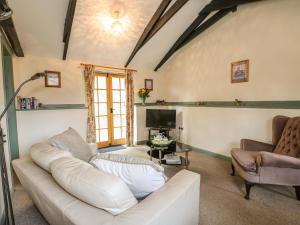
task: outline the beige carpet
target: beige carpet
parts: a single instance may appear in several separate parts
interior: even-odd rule
[[[226,161],[208,156],[200,153],[192,152],[190,158],[191,164],[189,169],[200,174],[201,174],[200,217],[200,224],[203,225],[291,225],[300,225],[300,202],[295,201],[294,188],[274,186],[254,186],[251,191],[251,200],[248,201],[243,198],[244,192],[243,182],[238,176],[232,177],[229,175],[230,171],[230,163]],[[39,213],[22,187],[18,186],[14,195],[13,201],[17,225],[42,225],[47,224]],[[180,168],[170,166],[165,169],[168,176],[172,176],[178,172]]]

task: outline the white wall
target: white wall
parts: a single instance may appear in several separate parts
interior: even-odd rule
[[[85,104],[85,97],[83,71],[78,61],[63,60],[54,58],[46,58],[27,55],[23,58],[14,58],[14,65],[15,87],[32,75],[37,72],[42,72],[46,70],[61,71],[61,76],[62,88],[45,88],[44,79],[42,79],[29,83],[21,90],[20,95],[23,97],[36,97],[44,104]],[[31,145],[38,142],[43,141],[52,136],[65,130],[70,126],[76,129],[82,136],[84,138],[86,137],[87,109],[73,109],[71,110],[51,110],[29,111],[23,111],[17,112],[18,136],[19,142],[20,156],[26,155]]]
[[[300,37],[300,0],[274,0],[253,3],[239,7],[237,12],[229,14],[175,54],[159,71],[156,76],[160,78],[160,89],[156,95],[168,101],[233,101],[237,98],[243,101],[280,100],[299,100],[300,94],[299,84],[300,78],[298,69],[300,62],[300,47],[299,43]],[[267,142],[271,141],[271,121],[273,116],[279,114],[293,116],[300,115],[300,110],[260,109],[212,108],[200,108],[176,107],[181,120],[179,124],[184,127],[182,141],[187,144],[229,156],[230,148],[238,146],[240,138],[251,138]],[[250,81],[246,83],[230,84],[230,63],[244,59],[250,59]],[[145,119],[145,108],[137,107],[138,121],[137,140],[146,140]]]

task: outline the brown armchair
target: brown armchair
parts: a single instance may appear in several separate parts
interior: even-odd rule
[[[240,149],[231,149],[232,163],[232,174],[234,177],[235,171],[245,180],[246,192],[245,197],[248,201],[251,187],[255,184],[272,184],[279,185],[294,186],[296,193],[297,200],[300,200],[300,117],[291,118],[283,116],[277,116],[273,118],[272,129],[273,131],[272,144],[265,143],[247,139],[242,139]]]

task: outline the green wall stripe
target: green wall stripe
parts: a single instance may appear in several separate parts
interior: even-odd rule
[[[164,104],[151,103],[147,103],[144,105],[141,103],[136,103],[135,105],[139,107],[148,106],[173,106],[192,107],[204,107],[235,108],[251,108],[272,109],[300,109],[300,101],[242,101],[238,103],[234,101],[201,101],[197,102],[193,101],[195,102],[167,102]]]
[[[179,143],[177,144],[181,146],[181,148],[193,150],[192,151],[203,153],[212,157],[213,157],[228,161],[231,161],[231,157],[227,156],[217,153],[207,150],[193,146],[182,143]],[[143,140],[142,141],[138,141],[137,140],[136,145],[145,145],[147,142],[147,140]]]
[[[48,110],[56,110],[73,109],[86,109],[88,108],[84,105],[86,104],[46,104],[48,105],[44,105],[40,108],[38,109],[34,109],[22,110],[18,109],[15,111],[31,111]]]

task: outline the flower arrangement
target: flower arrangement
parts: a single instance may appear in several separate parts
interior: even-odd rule
[[[142,100],[143,105],[145,104],[146,98],[150,97],[150,92],[152,91],[144,88],[140,88],[138,91],[138,95]]]

